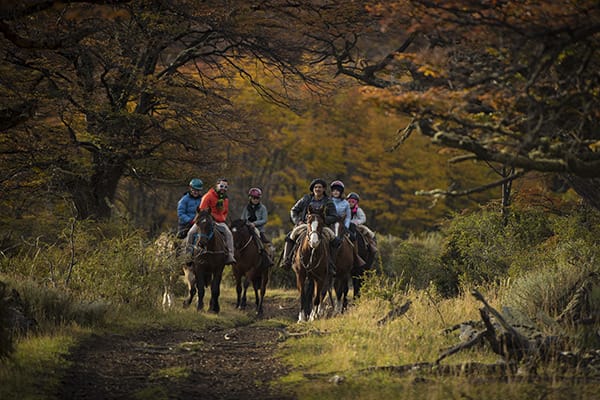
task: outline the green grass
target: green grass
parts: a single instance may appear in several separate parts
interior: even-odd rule
[[[31,335],[20,340],[16,345],[16,350],[12,357],[0,363],[0,399],[48,399],[59,388],[62,372],[68,368],[69,364],[65,357],[72,346],[76,344],[79,339],[85,337],[91,332],[87,329],[83,329],[75,325],[60,327],[51,333],[40,335]]]
[[[369,399],[399,398],[406,399],[491,399],[495,398],[514,399],[534,398],[557,399],[561,398],[592,399],[600,388],[600,383],[592,381],[575,385],[551,371],[541,371],[549,377],[547,381],[528,383],[515,376],[506,381],[506,376],[475,375],[458,372],[451,377],[421,372],[417,370],[402,374],[380,370],[375,367],[398,366],[417,363],[432,363],[438,358],[440,351],[458,343],[457,335],[443,335],[442,330],[463,321],[479,319],[479,304],[470,296],[463,295],[452,299],[437,299],[424,291],[409,290],[394,300],[398,305],[409,299],[413,302],[411,307],[405,315],[380,326],[376,323],[386,315],[391,306],[390,301],[373,298],[362,300],[342,316],[294,325],[287,329],[296,333],[305,332],[306,336],[293,336],[282,344],[279,356],[292,372],[277,382],[286,390],[295,391],[300,399],[338,399],[342,398]],[[491,364],[500,361],[500,357],[486,347],[460,352],[443,360],[442,365],[459,365],[472,362]],[[500,308],[495,292],[487,292],[486,297],[493,306]]]

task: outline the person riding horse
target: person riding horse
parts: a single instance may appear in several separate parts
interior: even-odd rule
[[[199,205],[202,197],[201,194],[203,187],[203,183],[201,179],[197,178],[193,178],[189,183],[188,191],[182,196],[178,202],[177,208],[178,222],[177,238],[182,239],[186,237],[189,229],[193,226],[197,208]]]
[[[363,210],[359,206],[360,196],[354,192],[350,192],[346,198],[350,206],[351,214],[350,232],[356,237],[357,229],[363,235],[370,249],[373,253],[377,253],[377,249],[375,233],[365,225],[366,221],[366,216]]]
[[[354,261],[354,266],[357,268],[363,268],[366,263],[360,256],[358,253],[358,248],[356,240],[356,234],[350,231],[351,219],[351,210],[349,202],[343,197],[343,194],[345,187],[343,182],[339,180],[334,180],[330,185],[332,200],[336,208],[338,217],[338,222],[334,225],[334,231],[337,237],[343,238],[345,233],[347,232],[353,245]],[[343,222],[343,228],[340,226]]]
[[[240,218],[248,223],[251,228],[251,232],[260,250],[266,257],[264,265],[268,267],[273,265],[271,249],[266,249],[266,245],[270,245],[271,243],[264,233],[265,226],[268,220],[268,211],[265,205],[261,203],[262,191],[261,189],[254,187],[248,190],[248,203],[243,210]]]
[[[290,217],[295,226],[292,231],[286,235],[284,250],[282,267],[286,269],[290,269],[292,264],[292,259],[297,240],[307,231],[306,221],[309,205],[314,209],[324,208],[324,221],[327,226],[323,228],[323,233],[327,239],[332,250],[335,250],[341,242],[329,226],[333,225],[338,219],[338,217],[335,206],[330,197],[326,194],[325,189],[327,185],[323,179],[317,178],[310,183],[309,190],[312,194],[306,194],[294,204],[290,211]],[[335,273],[335,266],[331,259],[329,263],[332,273]]]
[[[228,182],[226,178],[219,178],[214,186],[203,196],[197,211],[209,210],[215,222],[216,228],[224,235],[227,247],[227,255],[225,265],[237,263],[234,257],[234,247],[232,234],[226,223],[226,220],[229,209],[229,200],[227,196]],[[195,224],[189,231],[187,237],[187,247],[193,247],[194,237],[198,227]]]

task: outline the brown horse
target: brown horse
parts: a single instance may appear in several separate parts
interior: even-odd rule
[[[210,285],[211,291],[211,296],[209,306],[209,312],[219,313],[220,309],[219,303],[220,285],[225,264],[227,250],[223,234],[217,230],[214,220],[211,215],[209,210],[201,210],[196,217],[196,224],[198,227],[198,239],[191,266],[185,271],[188,282],[189,290],[189,298],[184,301],[184,307],[190,306],[196,291],[198,295],[197,311],[200,311],[204,309],[203,303],[205,288]]]
[[[334,231],[337,237],[341,239],[341,243],[334,256],[335,270],[336,271],[333,283],[333,287],[336,295],[336,300],[334,306],[334,312],[340,314],[347,308],[348,302],[347,297],[349,290],[349,282],[351,278],[351,272],[354,266],[354,246],[347,235],[343,225],[337,223]]]
[[[295,272],[297,280],[297,287],[300,293],[300,309],[298,322],[310,320],[311,321],[321,316],[324,312],[324,308],[323,300],[328,290],[331,279],[328,266],[330,254],[328,242],[324,236],[322,230],[325,225],[324,220],[323,209],[315,210],[309,207],[307,218],[307,230],[306,234],[300,237],[301,242],[293,258],[293,269]]]
[[[240,309],[246,309],[247,301],[246,295],[248,286],[252,282],[255,295],[256,311],[259,316],[263,314],[263,303],[269,276],[269,271],[270,263],[266,254],[261,253],[257,238],[252,233],[253,227],[245,220],[237,219],[231,225],[231,229],[233,236],[235,251],[235,257],[237,262],[233,267],[233,272],[236,282],[236,286],[237,300],[236,307]],[[244,282],[242,286],[242,278]]]
[[[376,253],[370,247],[367,240],[359,229],[357,229],[356,236],[357,237],[356,244],[358,248],[358,253],[365,262],[366,264],[361,268],[353,267],[351,274],[352,274],[353,292],[353,298],[356,299],[360,297],[360,291],[366,271],[372,270],[376,259]]]

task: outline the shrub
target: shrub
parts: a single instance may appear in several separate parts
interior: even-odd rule
[[[440,292],[446,292],[448,287],[455,283],[456,278],[440,261],[440,254],[442,246],[442,237],[440,233],[429,233],[418,236],[412,236],[405,240],[392,236],[380,237],[378,241],[378,245],[381,263],[381,271],[387,276],[401,279],[403,287],[411,287],[417,289],[425,289],[432,285]]]
[[[81,221],[64,229],[59,237],[50,242],[39,239],[17,255],[2,259],[0,263],[0,271],[10,276],[16,276],[36,282],[43,286],[60,289],[67,295],[89,304],[95,302],[144,306],[156,304],[162,290],[162,272],[153,265],[151,257],[146,250],[148,243],[144,233],[121,222],[105,223],[97,223],[93,221]]]
[[[535,209],[523,209],[514,211],[506,222],[497,211],[484,210],[464,215],[456,216],[445,225],[443,232],[445,237],[444,246],[441,257],[441,262],[450,270],[449,274],[457,277],[456,286],[448,288],[451,295],[458,293],[460,285],[471,286],[496,282],[508,276],[512,266],[515,271],[527,270],[533,267],[537,259],[536,254],[536,248],[554,234],[546,213]]]
[[[9,325],[10,311],[9,306],[7,285],[3,282],[0,281],[0,360],[10,355],[14,350],[13,335]]]

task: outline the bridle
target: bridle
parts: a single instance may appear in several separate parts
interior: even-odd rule
[[[310,249],[310,256],[307,263],[305,262],[304,257],[300,256],[300,261],[303,268],[308,272],[315,270],[322,262],[326,252],[322,250],[324,246],[319,246],[323,242],[322,233],[317,229],[322,228],[324,221],[319,215],[311,219],[311,216],[316,214],[309,214],[307,221],[307,231],[306,233],[308,242]],[[314,259],[316,253],[318,253],[318,259]],[[317,237],[313,241],[313,234]]]
[[[249,246],[253,239],[253,236],[251,232],[250,231],[251,227],[247,224],[244,225],[248,232],[248,236],[249,236],[247,240],[242,246],[238,247],[236,245],[236,249],[240,252],[247,248]],[[232,229],[232,232],[236,231],[238,229],[237,227],[234,229]]]
[[[198,221],[196,222],[200,228],[200,222],[204,223],[208,228],[205,233],[201,228],[199,231],[200,240],[198,241],[205,247],[214,237],[214,221],[211,216],[207,213],[202,213],[204,214],[200,214]]]

